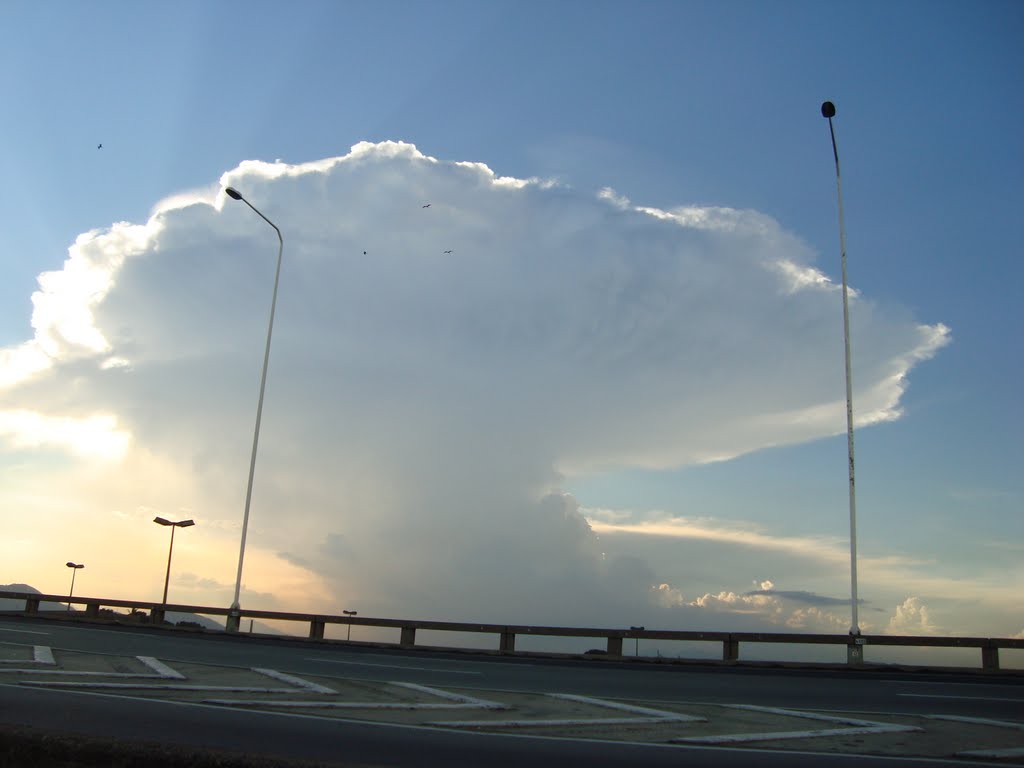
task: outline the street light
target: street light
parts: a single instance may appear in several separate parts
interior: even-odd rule
[[[166,605],[167,601],[168,588],[174,539],[175,529],[181,527],[181,528],[188,527],[195,525],[194,521],[190,519],[176,522],[172,522],[162,517],[157,516],[153,522],[163,526],[171,527],[171,535],[164,589],[162,602]]]
[[[279,239],[279,247],[262,371],[246,495],[239,555],[234,595],[226,625],[227,631],[238,632],[240,620],[240,607],[239,600],[251,499],[263,403],[279,280],[283,249],[283,238],[279,229],[235,189],[228,186],[224,192],[233,199],[242,201],[274,229]]]
[[[342,613],[350,617],[357,615],[358,611],[353,611],[343,610]],[[350,641],[351,633],[351,620],[348,623],[347,641]]]
[[[639,657],[638,655],[639,636],[635,636],[635,656]],[[643,626],[631,626],[630,630],[635,632],[638,631],[642,631],[646,628]]]
[[[851,362],[845,230],[841,182],[840,164],[832,118],[837,114],[834,104],[826,100],[821,107],[821,114],[828,120],[834,155],[837,186],[839,233],[840,240],[845,361],[846,402],[849,486],[851,605],[851,622],[850,635],[859,637],[857,570],[855,473]]]
[[[70,601],[73,595],[73,591],[76,573],[78,569],[84,568],[85,564],[79,564],[69,561],[65,565],[72,570],[72,575],[71,586],[69,592],[69,601],[67,609],[69,613],[71,609],[71,603]]]

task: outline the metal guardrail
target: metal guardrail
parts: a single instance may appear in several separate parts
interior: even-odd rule
[[[606,638],[606,649],[601,658],[622,658],[624,639],[718,642],[722,644],[722,660],[728,662],[739,661],[740,643],[847,645],[847,662],[852,666],[862,664],[864,646],[975,648],[981,649],[981,668],[987,671],[999,671],[999,649],[1024,649],[1024,638],[944,637],[940,636],[850,635],[782,633],[720,632],[572,627],[486,624],[421,620],[388,619],[342,615],[313,614],[227,608],[112,599],[0,591],[0,598],[26,601],[23,611],[5,612],[23,615],[38,615],[42,602],[83,605],[86,619],[100,619],[102,608],[128,608],[134,611],[148,611],[151,624],[161,624],[169,611],[232,618],[238,621],[243,618],[308,623],[310,640],[322,640],[328,624],[390,628],[400,629],[399,648],[415,647],[417,630],[494,634],[499,635],[498,652],[514,655],[517,636],[581,637]]]

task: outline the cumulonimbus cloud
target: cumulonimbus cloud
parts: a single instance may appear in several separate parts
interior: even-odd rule
[[[6,408],[107,427],[138,450],[170,458],[198,498],[166,499],[166,507],[204,509],[212,519],[237,515],[240,472],[244,474],[277,242],[267,225],[218,189],[233,185],[282,230],[285,244],[255,493],[256,544],[273,547],[339,585],[390,606],[522,606],[539,590],[567,605],[614,600],[618,593],[575,501],[558,492],[565,475],[616,466],[665,467],[724,460],[761,448],[809,441],[845,429],[841,347],[836,344],[838,292],[801,239],[759,212],[690,206],[667,210],[636,206],[609,190],[595,197],[544,181],[503,178],[480,163],[439,161],[402,142],[356,145],[348,155],[300,165],[247,162],[224,174],[217,189],[164,200],[145,224],[121,224],[80,236],[63,268],[43,277],[35,301],[35,339],[0,353]],[[946,326],[920,324],[854,293],[851,311],[858,420],[863,424],[897,418],[909,371],[950,340]],[[650,575],[635,568],[638,591]]]

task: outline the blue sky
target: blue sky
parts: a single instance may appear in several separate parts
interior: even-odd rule
[[[406,141],[438,160],[483,162],[500,177],[553,179],[583,197],[608,187],[635,205],[667,211],[686,205],[763,213],[806,246],[814,266],[835,282],[839,276],[835,183],[827,126],[818,109],[825,98],[837,103],[836,131],[843,163],[850,283],[895,326],[944,324],[952,341],[910,370],[898,418],[857,431],[860,544],[865,555],[917,558],[920,571],[977,583],[960,595],[870,585],[870,566],[862,566],[863,595],[889,614],[907,598],[931,606],[931,625],[968,634],[1012,634],[1022,631],[1020,600],[985,594],[990,585],[1020,586],[1023,535],[1019,382],[1022,378],[1019,221],[1024,150],[1016,136],[1024,114],[1020,85],[1024,10],[1016,2],[798,2],[320,3],[32,3],[6,2],[0,72],[7,118],[0,125],[7,161],[0,193],[0,313],[0,346],[13,347],[33,337],[31,298],[41,272],[60,269],[76,236],[121,221],[143,224],[161,199],[210,187],[246,159],[296,165],[346,155],[357,142]],[[774,536],[846,537],[845,438],[821,435],[709,465],[641,466],[619,457],[564,475],[558,490],[571,494],[582,510],[628,510],[639,520],[659,515],[706,519],[726,527],[751,526]],[[652,555],[656,578],[684,591],[687,606],[703,592],[740,594],[757,581],[838,598],[846,594],[845,574],[797,583],[755,568],[690,586]],[[9,446],[0,455],[7,478],[74,470],[76,460],[56,451]],[[119,499],[117,512],[201,507],[209,497]],[[646,541],[603,533],[610,554],[645,557]],[[22,580],[57,589],[64,575],[43,568],[36,574],[0,573],[0,581]],[[841,306],[836,301],[834,366],[842,372]],[[196,560],[191,578],[230,581],[230,569],[207,574]],[[41,533],[48,524],[43,504],[32,513]],[[4,502],[3,515],[14,515],[24,495]],[[274,410],[274,373],[273,359],[267,409]],[[262,318],[250,327],[257,346]],[[55,564],[72,555],[53,551]]]

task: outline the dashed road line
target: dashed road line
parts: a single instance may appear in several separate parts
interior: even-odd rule
[[[46,646],[35,645],[33,648],[33,657],[31,660],[21,659],[8,659],[0,660],[0,664],[29,664],[52,665],[56,664],[50,647]],[[3,670],[6,671],[18,671],[16,670]]]
[[[996,759],[1011,759],[1024,757],[1024,748],[1007,748],[1003,749],[987,749],[962,751],[954,754],[958,757],[970,757]]]
[[[392,682],[391,685],[419,692],[479,708],[486,709],[508,709],[505,705],[496,702],[475,698],[467,695],[452,693],[452,692],[413,683],[397,682]]]

